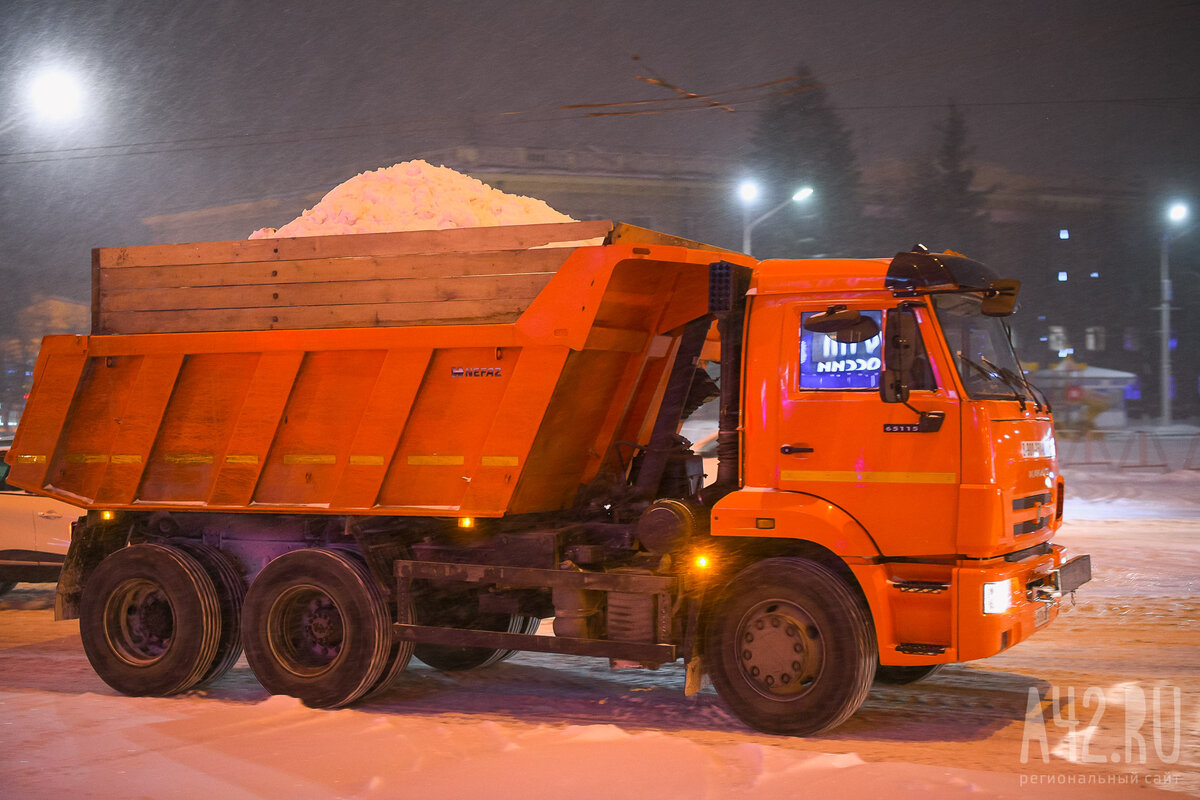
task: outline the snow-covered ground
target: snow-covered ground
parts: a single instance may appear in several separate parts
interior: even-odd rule
[[[1068,471],[1069,498],[1061,543],[1093,555],[1095,578],[1050,628],[998,657],[948,668],[922,684],[875,690],[859,713],[835,732],[809,740],[763,735],[740,725],[710,690],[685,699],[681,669],[612,671],[600,660],[525,654],[479,672],[445,676],[415,663],[390,692],[367,705],[341,710],[311,710],[291,699],[266,695],[242,660],[230,675],[205,691],[170,699],[117,696],[93,674],[80,647],[77,623],[52,621],[53,586],[22,586],[0,600],[0,797],[303,798],[706,798],[889,797],[1150,798],[1163,789],[1200,796],[1200,472],[1105,469]]]

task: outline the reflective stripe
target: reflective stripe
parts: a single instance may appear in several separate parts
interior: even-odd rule
[[[519,465],[519,461],[518,457],[512,456],[483,456],[481,459],[481,466],[495,466],[514,467]]]
[[[111,463],[116,464],[142,464],[142,456],[139,454],[115,454],[111,456]]]
[[[336,464],[337,460],[336,455],[330,454],[285,454],[282,459],[284,465],[325,465]]]
[[[803,470],[783,470],[780,477],[784,481],[796,481],[864,483],[940,484],[953,484],[957,482],[957,473],[917,472],[874,472]]]
[[[351,455],[349,458],[349,464],[359,466],[384,466],[385,460],[383,456],[371,455]]]
[[[214,456],[205,454],[173,454],[163,456],[163,462],[176,465],[197,465],[212,464],[214,461]]]
[[[21,454],[17,456],[17,463],[23,464],[36,463],[46,463],[46,455],[37,455]]]
[[[244,464],[255,465],[259,463],[258,455],[248,454],[230,454],[225,456],[225,463],[229,464],[246,465]]]
[[[407,465],[420,466],[459,466],[465,464],[465,458],[462,456],[418,455],[411,455],[407,457]]]
[[[66,461],[72,464],[85,464],[108,463],[108,456],[105,454],[67,454]]]

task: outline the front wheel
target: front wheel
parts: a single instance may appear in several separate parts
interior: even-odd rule
[[[861,706],[871,686],[876,660],[873,630],[863,604],[839,577],[825,566],[800,558],[773,558],[754,564],[737,575],[720,598],[708,629],[706,652],[712,681],[722,699],[743,722],[766,733],[801,735],[817,734],[841,724]]]
[[[263,686],[273,694],[290,695],[315,708],[346,706],[378,686],[390,666],[396,663],[386,597],[366,566],[353,554],[330,549],[306,549],[289,552],[271,561],[256,578],[246,595],[243,614],[243,642],[248,664]]]

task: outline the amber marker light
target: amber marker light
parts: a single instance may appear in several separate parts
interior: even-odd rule
[[[113,511],[106,510],[101,512],[101,519],[107,521],[112,520],[115,516]]]
[[[711,566],[711,562],[708,556],[704,554],[699,554],[694,559],[693,563],[696,568],[701,571],[707,571]]]
[[[457,523],[459,528],[464,529],[471,529],[475,527],[475,522],[474,518],[468,517],[461,518],[458,518]]]

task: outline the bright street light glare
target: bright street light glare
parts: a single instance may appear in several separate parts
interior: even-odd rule
[[[747,180],[742,182],[738,188],[738,194],[742,201],[748,203],[757,199],[759,194],[759,188],[757,184],[752,181]]]
[[[30,95],[35,112],[42,118],[53,121],[62,121],[78,117],[83,107],[83,92],[79,82],[73,75],[58,69],[49,69],[35,76],[30,86]]]
[[[1183,203],[1175,203],[1170,208],[1168,214],[1170,221],[1177,223],[1184,221],[1188,217],[1189,211],[1188,206]]]
[[[792,200],[799,202],[809,198],[814,192],[813,188],[807,186],[800,189],[792,195]]]

